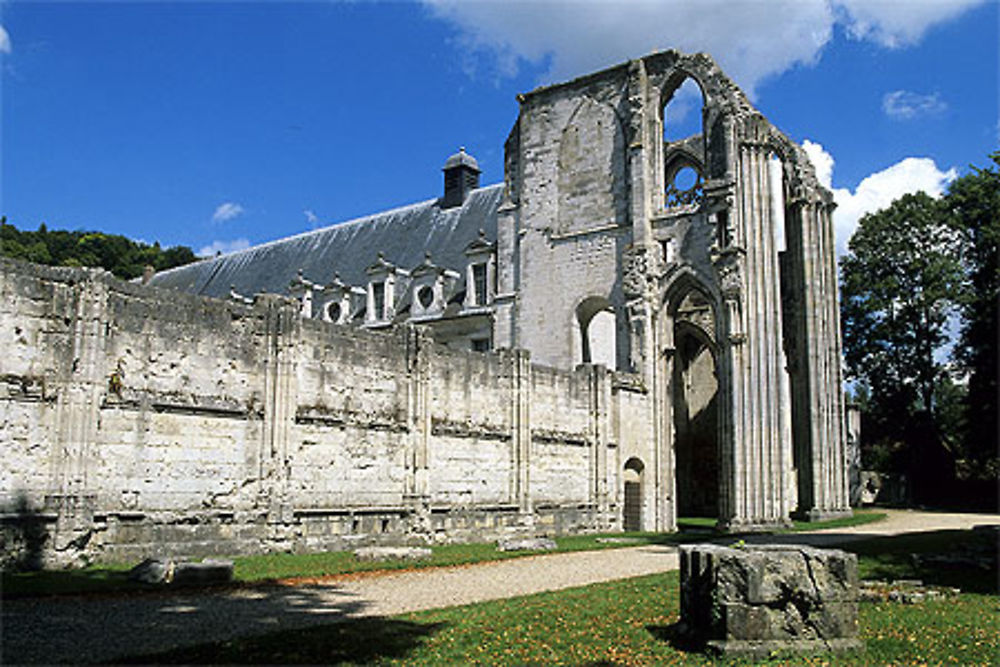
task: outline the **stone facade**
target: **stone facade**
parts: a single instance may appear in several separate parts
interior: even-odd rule
[[[804,151],[769,123],[706,55],[667,51],[519,96],[520,114],[506,142],[504,183],[478,188],[479,164],[462,150],[444,168],[445,196],[160,273],[145,288],[122,286],[106,278],[5,266],[4,330],[18,352],[0,360],[8,386],[0,434],[7,449],[0,489],[11,502],[22,490],[56,523],[59,549],[98,523],[107,549],[160,542],[226,549],[334,547],[359,539],[398,539],[509,530],[675,529],[678,514],[715,516],[723,529],[762,529],[786,523],[792,514],[813,520],[850,513],[831,194],[819,185]],[[702,94],[702,132],[681,140],[665,140],[665,110],[684,80],[697,82]],[[168,288],[227,303],[149,289]]]

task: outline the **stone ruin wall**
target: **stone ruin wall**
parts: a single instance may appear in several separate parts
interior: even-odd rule
[[[619,472],[625,455],[643,447],[634,419],[648,413],[645,391],[632,379],[589,365],[568,372],[532,365],[525,351],[482,354],[447,349],[412,327],[377,333],[300,318],[297,304],[278,296],[261,296],[250,306],[124,283],[101,271],[44,267],[0,259],[0,446],[0,491],[6,552],[23,547],[24,534],[42,534],[48,563],[134,559],[153,554],[185,555],[349,548],[356,544],[485,538],[506,532],[553,533],[617,528],[620,524]]]

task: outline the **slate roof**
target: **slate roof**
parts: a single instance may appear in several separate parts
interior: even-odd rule
[[[158,273],[150,281],[153,286],[178,289],[205,296],[227,297],[233,285],[238,293],[249,296],[261,292],[287,294],[290,282],[302,268],[304,278],[319,284],[330,283],[336,271],[344,283],[359,286],[368,284],[365,269],[375,261],[378,252],[384,253],[385,259],[401,268],[410,270],[425,262],[425,251],[430,251],[434,263],[457,271],[464,277],[465,248],[479,237],[479,229],[484,230],[488,239],[496,240],[496,214],[502,198],[503,185],[497,184],[471,191],[461,207],[440,209],[438,198],[337,224]]]

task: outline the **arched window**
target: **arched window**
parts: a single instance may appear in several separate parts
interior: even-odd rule
[[[693,79],[688,77],[669,94],[664,102],[663,113],[663,138],[665,143],[669,144],[684,140],[702,133],[702,113],[704,106],[704,95],[698,83]]]
[[[704,132],[703,124],[704,96],[699,84],[688,76],[668,90],[662,110],[663,132],[663,177],[664,207],[669,208],[699,204],[703,198]]]
[[[617,369],[617,351],[616,336],[617,320],[614,309],[609,300],[603,297],[587,297],[576,309],[579,332],[579,354],[576,360],[579,363],[601,364],[610,369]]]

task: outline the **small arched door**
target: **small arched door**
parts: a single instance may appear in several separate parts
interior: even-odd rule
[[[642,489],[643,463],[638,458],[631,458],[625,463],[624,475],[623,530],[628,531],[639,531],[642,527]]]

